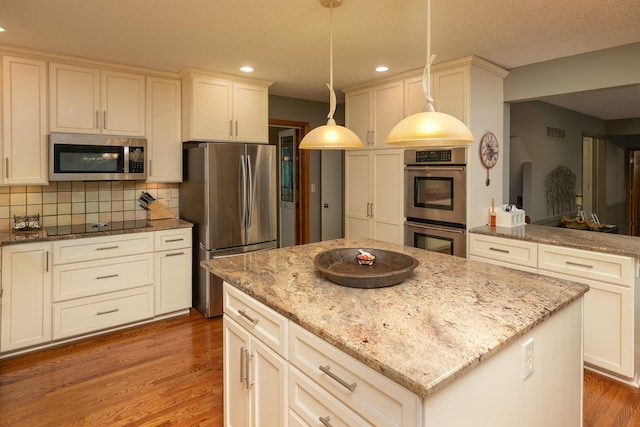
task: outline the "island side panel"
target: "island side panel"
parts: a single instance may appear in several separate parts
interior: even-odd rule
[[[551,427],[582,426],[583,374],[583,296],[512,343],[508,347],[482,363],[459,379],[424,400],[424,427],[463,425],[495,427],[508,426],[531,427],[544,426]],[[534,343],[533,359],[534,370],[532,375],[523,381],[523,345],[533,337]]]

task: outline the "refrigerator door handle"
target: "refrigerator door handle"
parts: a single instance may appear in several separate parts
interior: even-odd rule
[[[251,227],[252,223],[253,209],[253,202],[254,198],[252,171],[251,163],[251,159],[249,155],[247,155],[247,161],[248,183],[248,198],[247,202],[248,204],[248,208],[247,228]]]
[[[240,215],[241,225],[243,229],[245,229],[247,224],[247,175],[245,155],[241,155],[240,158],[241,185],[240,191],[241,195],[240,209],[241,209]],[[243,236],[243,240],[245,239]],[[244,236],[244,230],[243,234]]]

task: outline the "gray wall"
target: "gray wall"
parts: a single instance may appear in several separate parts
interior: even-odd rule
[[[326,124],[329,107],[328,103],[269,95],[269,118],[303,122],[308,122],[311,130],[319,126]],[[310,242],[316,242],[321,240],[321,193],[328,189],[321,189],[321,176],[320,171],[321,151],[311,149],[310,156],[309,185],[316,185],[317,191],[309,194],[309,236]],[[338,104],[334,116],[338,124],[344,124],[344,104]],[[343,173],[342,165],[337,165],[336,173]],[[343,187],[331,190],[342,192]]]

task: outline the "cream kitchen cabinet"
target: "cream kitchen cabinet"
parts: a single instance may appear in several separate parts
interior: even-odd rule
[[[223,287],[224,309],[223,327],[224,403],[224,426],[285,426],[288,416],[286,342],[287,320],[277,313],[225,283]]]
[[[385,143],[388,134],[396,124],[405,117],[405,89],[403,79],[368,88],[345,93],[345,115],[346,127],[358,135],[365,146],[376,148],[395,148]]]
[[[268,88],[271,82],[242,80],[232,80],[201,74],[188,73],[183,76],[182,83],[182,139],[197,141],[232,141],[262,143],[268,143]]]
[[[44,61],[8,56],[4,56],[2,72],[3,89],[2,176],[0,182],[9,185],[48,185],[47,159],[47,65]]]
[[[521,270],[533,272],[537,272],[538,254],[538,247],[537,243],[520,240],[499,238],[485,235],[470,233],[469,238],[470,247],[469,252],[469,258],[473,260],[478,260],[502,266],[515,268]]]
[[[0,351],[4,352],[51,342],[51,302],[52,298],[51,289],[51,243],[45,242],[20,244],[9,245],[2,248],[2,289],[0,293],[2,302]]]
[[[114,71],[57,63],[49,63],[49,97],[50,107],[49,130],[53,132],[96,133],[141,137],[145,135],[145,75]]]
[[[147,171],[147,182],[182,182],[182,151],[181,128],[181,81],[177,80],[157,77],[147,77],[146,123],[147,151],[148,164]]]
[[[155,314],[159,315],[189,308],[192,303],[192,233],[189,227],[155,232],[154,276],[155,280]]]
[[[404,167],[403,149],[391,149],[387,150],[354,150],[345,152],[345,237],[368,237],[389,242],[402,244],[404,239],[403,235],[404,219],[403,167]]]

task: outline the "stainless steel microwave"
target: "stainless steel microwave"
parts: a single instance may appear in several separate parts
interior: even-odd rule
[[[85,134],[51,133],[49,137],[49,181],[88,181],[111,180],[146,180],[145,158],[147,149],[146,139],[114,136]]]

